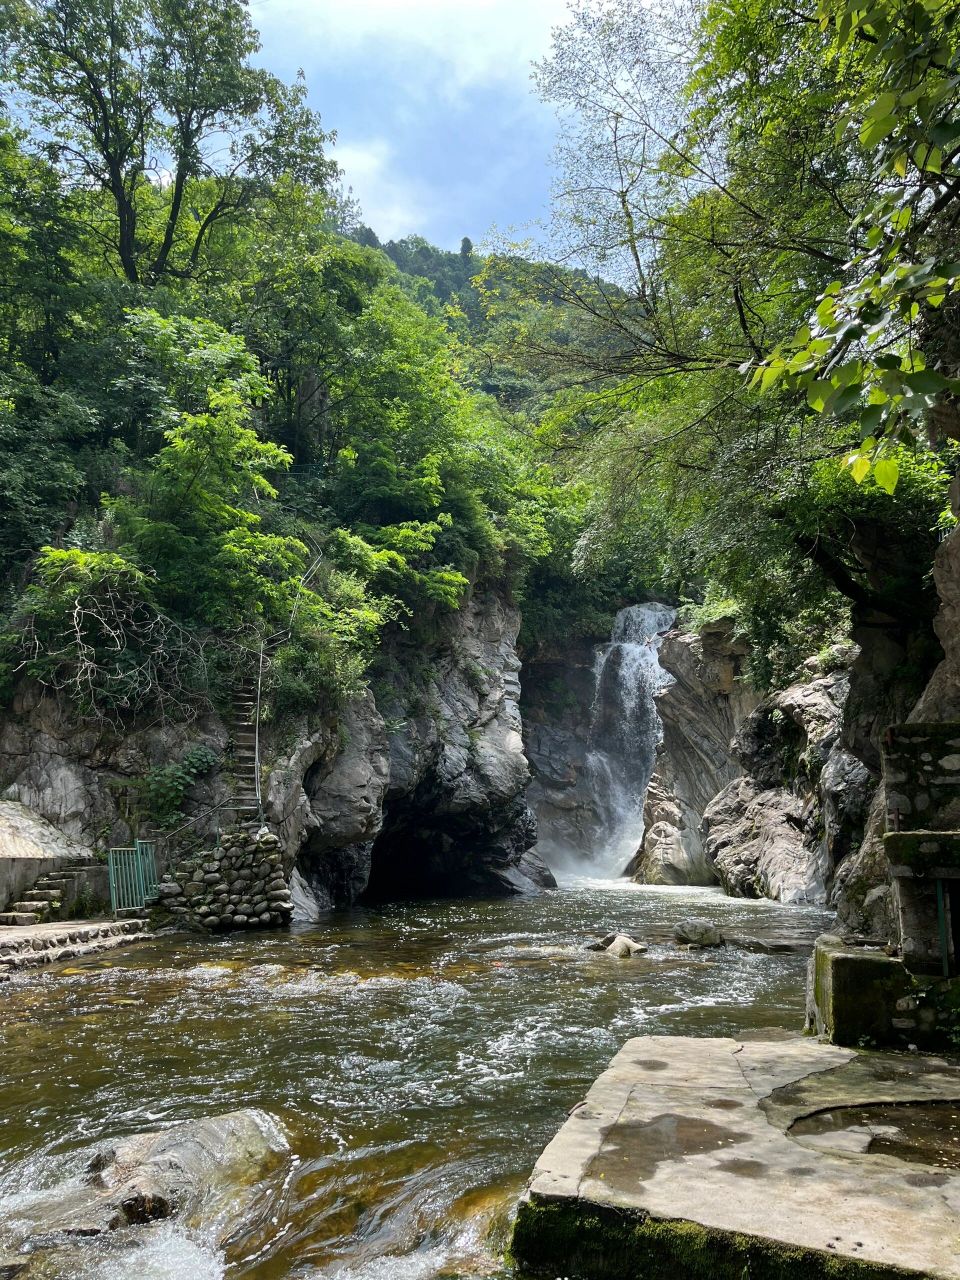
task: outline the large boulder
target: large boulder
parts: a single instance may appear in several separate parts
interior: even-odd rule
[[[713,921],[697,918],[691,918],[680,923],[675,927],[674,936],[675,941],[682,944],[699,947],[719,947],[724,945],[724,937],[718,926]]]

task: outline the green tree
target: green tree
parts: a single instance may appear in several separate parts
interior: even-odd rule
[[[337,171],[322,150],[328,138],[305,103],[304,85],[287,86],[250,62],[260,44],[241,0],[25,0],[16,0],[9,10],[9,90],[25,104],[52,160],[75,186],[102,192],[106,201],[89,207],[91,230],[115,257],[130,283],[197,271],[214,230],[249,213],[254,201],[281,173],[318,188],[329,184]]]

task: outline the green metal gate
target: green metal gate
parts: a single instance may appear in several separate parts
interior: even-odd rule
[[[108,862],[111,908],[115,916],[123,911],[141,909],[158,896],[158,877],[156,863],[156,848],[154,842],[137,840],[134,848],[113,848],[108,851]]]

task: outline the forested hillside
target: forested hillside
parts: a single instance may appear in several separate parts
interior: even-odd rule
[[[5,121],[0,148],[2,677],[6,697],[24,675],[73,694],[80,712],[110,717],[149,708],[184,716],[223,687],[265,636],[274,638],[272,709],[309,699],[339,702],[359,689],[385,627],[426,628],[480,580],[523,603],[528,648],[573,634],[601,634],[618,604],[652,593],[685,604],[690,618],[733,615],[752,646],[751,677],[762,687],[866,619],[901,632],[923,668],[935,600],[927,574],[945,515],[957,431],[956,248],[959,137],[954,6],[886,0],[868,10],[828,0],[806,12],[744,0],[652,12],[627,0],[601,8],[582,0],[535,75],[542,96],[562,112],[564,175],[547,238],[481,255],[468,238],[452,253],[414,237],[382,245],[343,192],[334,143],[335,101],[319,120],[300,81],[287,86],[257,65],[257,35],[241,0],[14,2],[5,7]]]

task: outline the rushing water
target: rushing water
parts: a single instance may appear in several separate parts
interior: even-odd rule
[[[650,603],[627,607],[617,614],[609,643],[596,649],[594,672],[595,687],[586,764],[586,786],[594,801],[599,828],[589,857],[601,874],[618,875],[637,851],[643,834],[643,799],[654,768],[656,749],[662,735],[662,729],[654,698],[672,679],[659,665],[658,652],[661,635],[672,625],[677,611],[665,605]]]
[[[738,948],[690,954],[668,944],[675,923],[692,914],[710,916],[732,932],[766,937],[786,930],[812,939],[827,919],[819,910],[726,899],[714,891],[662,889],[581,879],[535,899],[407,904],[346,913],[291,933],[236,935],[214,941],[175,937],[11,981],[0,989],[0,1223],[34,1190],[75,1174],[90,1143],[246,1105],[262,1107],[282,1120],[298,1158],[271,1228],[226,1257],[166,1225],[156,1229],[149,1248],[105,1262],[94,1255],[79,1280],[216,1280],[220,1277],[403,1280],[507,1275],[500,1260],[510,1213],[542,1147],[616,1050],[630,1036],[648,1033],[712,1035],[771,1025],[800,1027],[804,956],[757,954]],[[647,956],[626,962],[582,950],[582,944],[616,925],[652,942]]]

